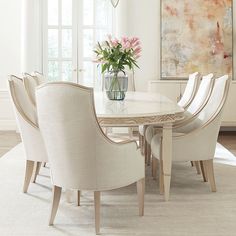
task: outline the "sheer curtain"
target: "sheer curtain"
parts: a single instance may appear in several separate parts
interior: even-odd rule
[[[21,56],[22,54],[21,63],[21,72],[28,72],[37,71],[42,72],[42,35],[43,34],[42,29],[42,24],[41,9],[40,5],[43,0],[22,0],[22,35]]]

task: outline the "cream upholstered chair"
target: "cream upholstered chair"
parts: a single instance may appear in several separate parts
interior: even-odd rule
[[[191,74],[190,73],[189,77],[185,90],[182,97],[178,103],[178,105],[184,108],[185,109],[190,105],[194,98],[197,91],[199,79],[198,74],[200,73],[196,72]]]
[[[174,132],[177,132],[177,130],[181,130],[181,132],[184,132],[186,125],[197,116],[204,107],[208,101],[210,97],[213,88],[214,82],[213,73],[203,76],[197,92],[194,98],[185,111],[184,115],[185,117],[182,121],[176,122],[173,127]],[[157,132],[161,132],[161,128],[160,130],[159,127],[152,126],[148,126],[145,132],[146,150],[147,159],[151,159],[151,148],[150,144],[153,137]],[[199,163],[195,162],[196,169],[198,174],[201,174],[200,167]],[[154,179],[156,175],[154,166],[152,166],[153,172]],[[152,164],[156,165],[155,159]]]
[[[205,174],[210,182],[212,191],[216,191],[216,187],[215,183],[213,167],[213,161],[217,140],[221,122],[222,111],[227,97],[229,88],[230,82],[228,75],[225,75],[215,80],[214,88],[210,97],[206,105],[193,121],[188,124],[185,132],[179,133],[173,133],[172,148],[172,160],[177,162],[186,161],[201,161],[203,165]],[[151,148],[153,157],[159,159],[160,163],[160,169],[159,173],[160,187],[161,193],[163,190],[163,170],[161,149],[162,137],[160,133],[153,137],[151,144]]]
[[[35,91],[36,87],[40,85],[41,84],[46,82],[45,78],[38,72],[33,72],[32,74],[26,73],[24,73],[23,82],[27,93],[30,99],[30,100],[34,106],[36,106]]]
[[[51,215],[49,225],[53,224],[59,203],[62,187],[67,189],[84,190],[94,191],[95,205],[95,213],[96,233],[99,233],[100,191],[116,189],[137,182],[137,187],[139,199],[139,213],[141,217],[144,213],[144,160],[137,146],[136,142],[132,141],[129,142],[115,143],[106,137],[102,131],[98,123],[95,113],[92,89],[68,82],[54,82],[41,85],[36,92],[36,98],[38,110],[39,124],[40,128],[48,154],[51,170],[51,175],[53,186],[53,198]]]
[[[189,79],[186,88],[182,97],[178,104],[185,109],[189,106],[191,106],[192,101],[193,103],[198,86],[199,81],[198,72],[196,72],[194,73],[189,75]],[[142,148],[145,155],[146,162],[149,164],[150,164],[150,157],[151,153],[150,142],[153,135],[153,126],[149,126],[151,127],[147,129],[147,127],[141,126],[139,126],[139,139],[140,145]],[[213,74],[209,74],[209,75],[202,77],[208,82],[213,76]],[[148,141],[147,138],[147,134],[148,136]],[[150,141],[149,139],[150,137]]]
[[[26,166],[25,179],[24,183],[23,192],[27,192],[30,181],[32,177],[34,166],[36,166],[36,168],[40,168],[40,163],[48,161],[47,154],[43,142],[38,126],[36,109],[31,102],[24,88],[23,80],[19,78],[14,76],[10,76],[9,81],[8,79],[11,97],[14,105],[15,111],[16,116],[18,123],[23,144],[25,149],[26,157]],[[38,173],[37,169],[33,178],[33,183],[35,180],[37,172]]]
[[[197,116],[207,103],[211,95],[214,83],[214,81],[213,74],[209,74],[207,75],[202,77],[201,84],[200,82],[199,88],[194,98],[185,111],[184,115],[185,117],[184,119],[174,124],[173,128],[176,132],[176,129],[181,129],[183,132],[187,124]],[[150,146],[152,138],[156,132],[160,131],[159,127],[151,126],[149,126],[146,130],[145,135],[146,141]]]

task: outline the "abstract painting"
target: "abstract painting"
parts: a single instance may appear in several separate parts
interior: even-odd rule
[[[232,43],[233,32],[232,21],[232,0],[161,0],[161,77],[165,79],[171,79],[175,78],[179,79],[184,78],[188,78],[189,74],[197,71],[204,75],[204,74],[213,73],[217,76],[225,74],[232,75],[233,48]]]

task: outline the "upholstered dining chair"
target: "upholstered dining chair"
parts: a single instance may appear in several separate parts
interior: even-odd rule
[[[30,100],[34,106],[36,106],[35,91],[36,87],[46,82],[46,80],[44,76],[38,72],[34,72],[30,74],[28,73],[24,73],[23,78],[23,82],[27,93],[30,99]]]
[[[190,105],[194,98],[197,91],[199,81],[198,72],[197,72],[190,74],[189,77],[186,87],[182,96],[179,102],[178,101],[178,105],[185,109]]]
[[[196,72],[191,74],[190,73],[186,88],[183,95],[181,99],[177,104],[185,109],[189,106],[190,106],[194,99],[197,91],[199,81],[198,72]],[[146,138],[146,133],[148,134],[148,138],[150,137],[152,138],[153,129],[152,125],[146,132],[147,126],[139,126],[139,139],[140,145],[143,151],[144,156],[145,154],[145,159],[148,165],[150,164],[150,154],[151,156],[150,140]],[[208,78],[213,77],[213,74],[209,74],[211,75],[204,76],[204,80],[206,79],[208,82]]]
[[[203,76],[197,92],[194,98],[185,111],[184,115],[185,117],[182,121],[176,122],[173,127],[173,131],[174,129],[176,131],[177,127],[183,131],[188,123],[196,117],[204,107],[208,101],[212,92],[214,81],[213,75],[212,73],[205,76]],[[151,146],[150,148],[151,141],[155,133],[160,132],[161,132],[161,128],[160,130],[159,127],[152,126],[148,126],[146,129],[145,135],[146,147],[147,152],[146,150],[147,159],[150,159],[151,153]],[[200,173],[200,168],[198,163],[194,163],[196,164],[197,171],[199,175]],[[155,173],[152,174],[155,176]]]
[[[31,178],[33,173],[34,167],[40,168],[40,163],[48,161],[47,155],[40,132],[38,127],[37,114],[36,109],[31,102],[28,96],[24,87],[22,79],[12,75],[10,76],[8,81],[9,85],[10,93],[13,103],[15,111],[16,117],[20,131],[22,141],[25,149],[26,157],[26,167],[24,184],[23,188],[23,192],[26,193],[28,189]],[[33,177],[33,181],[34,183],[37,176],[38,171],[37,168]]]
[[[215,80],[214,88],[208,101],[204,108],[200,112],[195,119],[186,126],[184,132],[177,132],[173,133],[172,148],[172,158],[173,162],[192,161],[199,161],[203,164],[203,168],[204,174],[209,180],[211,186],[211,190],[215,193],[216,189],[213,166],[213,162],[216,145],[221,122],[222,113],[224,106],[228,93],[230,82],[228,75],[225,75]],[[161,148],[162,138],[161,132],[153,137],[151,143],[151,147],[153,158],[159,159],[159,171],[160,191],[163,192],[163,168]]]
[[[38,110],[39,125],[47,151],[50,163],[51,171],[51,177],[53,185],[53,197],[51,214],[49,224],[52,225],[58,208],[62,188],[80,190],[94,191],[95,211],[95,219],[96,233],[100,233],[100,192],[102,191],[115,189],[127,186],[133,183],[137,183],[137,187],[139,203],[139,213],[141,217],[144,213],[144,168],[144,160],[135,141],[116,143],[106,137],[102,131],[98,123],[95,112],[93,96],[93,89],[76,84],[67,82],[52,82],[40,86],[36,92],[36,98]]]

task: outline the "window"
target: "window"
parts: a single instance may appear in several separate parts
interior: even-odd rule
[[[97,66],[92,62],[93,58],[93,49],[96,42],[99,41],[104,40],[108,34],[113,34],[113,8],[109,0],[46,0],[43,9],[47,13],[44,19],[44,55],[43,59],[44,63],[44,74],[48,75],[49,80],[57,80],[78,82],[87,86],[95,86],[98,80],[96,79],[100,74],[98,71]]]

